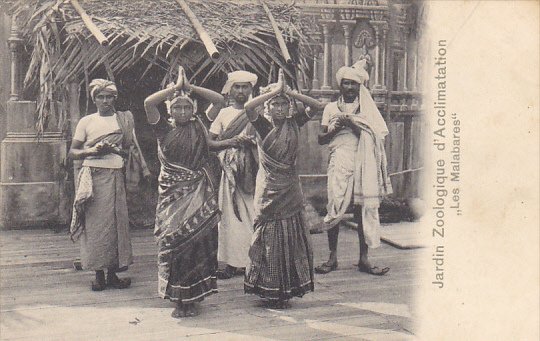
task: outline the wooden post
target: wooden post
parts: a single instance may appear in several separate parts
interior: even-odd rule
[[[80,109],[79,104],[80,88],[78,82],[73,81],[68,84],[68,99],[69,101],[68,106],[70,123],[71,139],[75,132],[76,127],[80,119]],[[82,165],[82,160],[73,160],[74,187],[76,191],[78,173]],[[69,140],[69,145],[71,142]]]
[[[89,15],[86,12],[80,5],[77,0],[70,0],[72,5],[80,16],[85,26],[89,29],[92,34],[102,46],[109,46],[109,41],[97,26],[93,22]]]
[[[200,22],[184,0],[175,0],[180,6],[186,15],[193,26],[199,37],[203,43],[208,53],[212,59],[217,59],[220,55],[216,47],[212,41],[210,37]]]
[[[283,57],[288,64],[292,64],[292,60],[289,53],[285,43],[284,39],[280,30],[274,18],[265,2],[263,0],[259,0],[270,21],[271,25],[273,29]]]

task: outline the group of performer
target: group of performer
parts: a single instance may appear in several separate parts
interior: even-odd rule
[[[172,316],[177,318],[198,315],[197,303],[217,291],[217,279],[228,279],[240,274],[244,276],[244,292],[261,296],[270,307],[285,308],[289,299],[314,291],[314,272],[325,274],[337,269],[337,242],[340,222],[349,206],[353,206],[360,242],[359,271],[383,276],[389,269],[373,266],[368,259],[368,249],[379,246],[379,224],[378,209],[380,198],[391,191],[386,170],[384,139],[389,130],[364,84],[369,77],[361,61],[352,67],[344,66],[336,73],[341,95],[337,101],[326,104],[290,89],[280,69],[277,82],[260,88],[260,96],[251,98],[258,76],[246,71],[231,72],[221,94],[192,84],[181,67],[176,83],[147,97],[144,104],[148,122],[153,128],[158,144],[158,157],[161,164],[154,234],[158,243],[158,294],[176,303]],[[129,278],[119,278],[116,273],[125,270],[132,262],[132,257],[124,180],[124,159],[128,158],[135,139],[132,113],[116,111],[114,105],[118,92],[113,82],[97,79],[90,83],[90,93],[98,112],[83,117],[77,126],[69,154],[74,159],[84,160],[78,176],[70,235],[74,241],[80,239],[82,268],[97,272],[91,290],[100,291],[108,288],[128,288],[131,282]],[[301,127],[323,108],[319,144],[329,144],[330,152],[328,170],[328,213],[323,222],[327,225],[330,256],[328,261],[314,268],[309,229],[304,213],[304,199],[296,167]],[[210,102],[212,106],[204,113],[198,113],[197,98]],[[202,114],[212,122],[208,129],[201,119]],[[160,113],[161,104],[166,103],[167,113]],[[218,260],[227,266],[218,270]],[[223,93],[232,104],[227,107]]]

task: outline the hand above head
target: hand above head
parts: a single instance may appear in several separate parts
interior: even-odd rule
[[[174,86],[176,91],[181,90],[184,86],[184,78],[185,72],[182,66],[179,66],[178,73],[178,77],[177,81]]]
[[[180,71],[182,75],[183,83],[182,89],[186,91],[190,89],[191,85],[189,81],[189,79],[186,74],[185,70],[182,66]]]
[[[280,92],[286,93],[286,89],[287,85],[285,81],[285,79],[283,69],[279,69],[278,76],[277,84],[279,89],[280,89]]]

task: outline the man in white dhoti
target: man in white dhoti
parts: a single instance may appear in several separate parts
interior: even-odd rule
[[[369,77],[364,67],[366,60],[361,60],[352,67],[341,67],[336,74],[341,94],[338,100],[327,105],[323,113],[319,136],[319,144],[329,144],[328,187],[328,212],[324,220],[325,224],[332,227],[327,231],[330,251],[329,260],[316,268],[315,272],[325,274],[338,268],[337,249],[340,222],[349,206],[353,205],[355,220],[358,224],[358,232],[360,248],[358,270],[375,275],[385,275],[390,268],[380,268],[371,264],[368,258],[368,249],[380,246],[379,230],[380,226],[378,210],[381,197],[392,192],[387,172],[383,138],[389,133],[387,127],[369,92],[363,84]]]
[[[218,194],[219,207],[222,213],[219,228],[218,251],[218,260],[227,264],[225,268],[218,271],[218,278],[227,279],[237,275],[243,274],[249,261],[248,253],[252,239],[254,211],[253,200],[256,176],[258,164],[254,129],[245,113],[244,105],[251,96],[252,91],[257,81],[257,75],[246,71],[237,71],[229,73],[227,81],[221,93],[228,94],[233,101],[231,106],[221,109],[212,124],[209,131],[210,145],[215,150],[220,150],[218,156],[223,170]]]

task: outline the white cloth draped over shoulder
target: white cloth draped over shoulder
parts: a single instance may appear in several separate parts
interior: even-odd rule
[[[380,204],[380,198],[392,192],[391,185],[388,177],[386,156],[384,148],[384,138],[388,133],[388,129],[367,88],[361,85],[359,96],[354,103],[344,103],[341,98],[336,102],[329,103],[325,109],[322,124],[327,124],[329,130],[333,129],[339,117],[349,116],[354,124],[362,130],[358,138],[350,128],[344,128],[333,138],[329,145],[328,184],[328,212],[324,220],[328,227],[334,226],[341,221],[348,207],[352,203],[362,206],[363,226],[367,245],[374,248],[380,245],[378,208]]]
[[[253,232],[254,214],[253,192],[255,186],[256,162],[251,155],[256,151],[255,146],[251,147],[246,146],[238,148],[228,148],[219,152],[218,156],[223,170],[221,178],[218,197],[219,207],[222,214],[219,226],[218,260],[234,267],[246,267],[249,262],[248,254]],[[228,107],[221,110],[216,119],[210,127],[210,133],[217,135],[219,139],[224,139],[239,135],[250,136],[250,125],[244,110]]]

